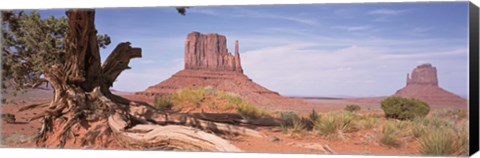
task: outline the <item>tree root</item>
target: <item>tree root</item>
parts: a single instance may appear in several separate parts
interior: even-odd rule
[[[161,126],[159,125],[145,125],[143,124],[134,126],[128,129],[124,129],[128,126],[128,124],[119,113],[109,117],[108,122],[110,128],[118,141],[125,147],[136,149],[151,149],[178,150],[201,151],[231,151],[229,152],[241,151],[239,149],[224,139],[212,134],[211,134],[189,127],[174,125]]]

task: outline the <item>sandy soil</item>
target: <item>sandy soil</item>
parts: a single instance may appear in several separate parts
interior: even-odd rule
[[[256,127],[255,129],[267,136],[263,138],[259,138],[244,136],[239,136],[227,137],[231,142],[245,152],[292,153],[301,153],[324,154],[334,153],[335,154],[362,154],[385,155],[419,155],[416,149],[417,144],[412,140],[398,148],[392,148],[378,143],[381,129],[374,128],[369,130],[363,130],[345,135],[346,139],[342,140],[323,137],[311,132],[304,133],[302,137],[293,137],[286,134],[278,127]],[[34,147],[33,142],[29,142],[40,127],[40,121],[27,122],[27,119],[39,113],[42,109],[38,108],[22,112],[17,112],[18,109],[27,105],[34,103],[48,102],[50,96],[43,94],[46,91],[29,93],[20,98],[28,101],[19,105],[11,104],[3,104],[1,114],[11,113],[16,115],[17,122],[12,124],[2,121],[1,128],[2,144],[11,147]],[[362,110],[358,113],[375,113],[382,115],[379,105],[380,97],[373,98],[339,99],[310,99],[306,100],[313,105],[308,105],[296,107],[290,107],[288,110],[299,112],[302,114],[307,114],[313,109],[321,113],[343,109],[345,105],[352,104],[362,105]],[[142,98],[138,98],[131,96],[127,96],[128,99],[142,100]],[[374,140],[365,141],[367,136],[372,136]]]

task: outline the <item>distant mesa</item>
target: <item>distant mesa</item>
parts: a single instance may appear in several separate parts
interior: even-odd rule
[[[428,63],[417,66],[412,72],[411,75],[407,73],[406,86],[398,91],[393,95],[405,97],[414,98],[424,101],[434,106],[467,106],[467,100],[446,90],[442,89],[439,85],[437,75],[437,68]]]
[[[411,74],[411,78],[408,73],[407,75],[407,86],[410,85],[425,85],[438,86],[437,71],[436,67],[434,67],[430,64],[426,63],[428,64],[423,64],[418,66],[413,70]]]
[[[135,94],[150,98],[158,96],[171,94],[185,88],[207,87],[211,87],[238,95],[250,102],[258,105],[271,106],[293,105],[299,102],[299,99],[293,99],[281,96],[276,92],[272,91],[261,86],[254,82],[244,74],[241,64],[239,49],[239,40],[235,41],[235,47],[234,54],[228,51],[226,46],[227,40],[225,36],[214,33],[204,34],[197,32],[192,32],[187,35],[185,46],[184,58],[185,66],[183,70],[179,71],[167,79],[155,85],[149,87],[145,90]]]
[[[227,41],[225,36],[213,33],[207,34],[205,35],[198,32],[193,32],[188,35],[185,44],[185,69],[201,70],[226,71],[231,71],[243,73],[240,60],[238,40],[235,43],[235,54],[233,55],[227,50],[226,45]]]

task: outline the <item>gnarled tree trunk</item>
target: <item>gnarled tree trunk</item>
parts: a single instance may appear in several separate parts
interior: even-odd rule
[[[119,43],[102,66],[97,43],[94,21],[95,14],[93,10],[67,10],[69,30],[65,40],[66,47],[65,62],[61,65],[53,65],[45,76],[55,91],[51,103],[46,111],[31,119],[43,119],[43,125],[37,138],[37,145],[47,147],[108,147],[114,144],[127,148],[152,149],[208,150],[213,151],[240,151],[236,147],[217,135],[201,131],[206,130],[226,134],[245,134],[258,137],[263,137],[260,133],[250,129],[235,126],[196,119],[186,115],[162,113],[149,105],[133,102],[111,93],[109,89],[123,70],[128,69],[129,59],[141,57],[141,49],[131,47],[129,42]]]

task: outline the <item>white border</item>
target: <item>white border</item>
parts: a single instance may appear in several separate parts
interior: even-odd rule
[[[42,9],[65,8],[91,8],[134,7],[178,6],[189,6],[198,5],[202,6],[211,5],[246,5],[251,4],[255,5],[264,4],[300,4],[323,3],[363,3],[386,2],[428,2],[428,0],[300,0],[302,1],[294,0],[231,0],[227,1],[207,0],[196,1],[192,0],[160,1],[152,0],[106,0],[102,1],[88,0],[70,0],[66,1],[44,0],[0,0],[0,10],[13,9]],[[62,158],[69,157],[73,158],[100,157],[120,157],[151,158],[159,156],[164,157],[190,157],[201,158],[222,157],[226,156],[236,158],[244,157],[259,158],[263,157],[276,158],[303,158],[324,157],[329,158],[350,156],[348,157],[363,157],[367,158],[374,157],[385,157],[387,156],[337,155],[324,155],[302,154],[280,154],[258,153],[223,153],[201,152],[183,152],[161,151],[138,151],[116,150],[91,150],[69,149],[45,149],[23,148],[0,148],[0,157],[24,157],[39,158],[37,157]],[[471,0],[478,6],[480,6],[480,0]],[[434,0],[434,2],[449,1],[453,0]],[[474,157],[480,157],[478,153]],[[389,156],[392,157],[402,157],[400,156]]]
[[[41,9],[64,8],[90,8],[94,7],[98,8],[109,7],[145,7],[168,6],[189,6],[196,5],[200,6],[211,5],[246,5],[253,4],[251,5],[270,4],[300,4],[323,3],[363,3],[386,2],[428,2],[429,0],[300,0],[230,0],[226,1],[210,0],[203,0],[199,1],[191,0],[179,0],[164,2],[166,1],[148,0],[137,0],[133,1],[129,0],[106,0],[102,1],[94,0],[70,0],[66,1],[46,0],[22,0],[18,1],[6,0],[0,0],[0,9]],[[463,1],[467,1],[465,0],[430,0],[430,2]],[[480,0],[473,0],[478,1]]]

